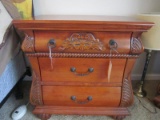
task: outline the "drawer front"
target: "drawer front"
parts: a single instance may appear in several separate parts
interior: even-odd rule
[[[59,31],[35,31],[35,48],[36,52],[49,52],[49,46],[53,45],[52,46],[52,52],[55,53],[63,52],[82,53],[110,53],[110,40],[114,41],[116,43],[111,47],[116,47],[116,51],[112,51],[114,52],[112,53],[116,53],[117,50],[117,52],[121,54],[124,53],[129,53],[130,51],[130,42],[131,32],[91,32],[87,33],[77,32]]]
[[[121,87],[82,87],[64,86],[44,86],[42,87],[43,95],[43,101],[45,105],[62,106],[90,106],[95,107],[93,106],[110,107],[115,107],[119,106],[120,102],[121,94]]]
[[[109,59],[104,59],[98,58],[92,59],[94,58],[54,58],[52,59],[52,63],[53,65],[51,65],[51,61],[49,58],[39,58],[39,62],[40,66],[42,81],[62,82],[70,81],[71,82],[113,82],[117,82],[121,83],[122,81],[123,73],[126,61],[126,59],[111,59],[112,63],[112,67],[111,72],[110,79],[108,79],[108,73]],[[53,69],[50,67],[53,66]]]

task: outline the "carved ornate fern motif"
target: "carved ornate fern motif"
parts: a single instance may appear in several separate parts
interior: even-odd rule
[[[142,52],[143,51],[143,47],[141,42],[138,38],[134,38],[134,36],[131,40],[131,53],[136,54],[138,54]]]
[[[51,116],[51,114],[47,114],[43,113],[41,114],[37,114],[37,117],[41,119],[42,120],[48,120]]]
[[[26,33],[25,38],[26,39],[24,39],[22,47],[23,51],[28,52],[34,52],[34,37],[30,36],[29,37]]]
[[[93,35],[94,34],[88,33],[74,33],[69,37],[71,38],[68,38],[65,40],[60,48],[60,49],[64,50],[66,49],[70,49],[83,50],[81,51],[86,50],[93,50],[104,51],[106,49],[103,44],[100,40],[95,38]]]
[[[43,105],[42,96],[41,91],[40,78],[33,70],[33,78],[31,90],[32,91],[30,96],[30,100],[33,105]]]
[[[131,105],[133,101],[133,94],[130,81],[128,79],[124,79],[123,81],[122,92],[122,99],[121,100],[120,107],[127,107]]]

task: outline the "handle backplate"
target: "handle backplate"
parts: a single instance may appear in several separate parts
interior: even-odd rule
[[[92,68],[88,68],[88,71],[84,73],[81,73],[77,72],[75,67],[71,67],[70,70],[72,72],[76,75],[79,76],[85,76],[93,72],[94,70],[94,68],[90,67]]]
[[[92,96],[88,96],[86,100],[82,101],[78,101],[76,97],[77,96],[71,96],[71,100],[79,104],[87,104],[89,102],[93,100]]]

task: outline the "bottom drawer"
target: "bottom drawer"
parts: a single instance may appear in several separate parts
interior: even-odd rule
[[[121,87],[86,87],[68,86],[44,86],[42,87],[43,95],[43,100],[45,105],[62,106],[96,106],[111,107],[115,107],[119,106],[120,102],[121,94]]]

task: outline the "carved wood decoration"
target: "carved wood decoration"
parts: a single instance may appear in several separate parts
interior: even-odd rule
[[[51,116],[51,114],[45,114],[41,113],[43,114],[36,114],[38,115],[36,116],[42,120],[48,120]]]
[[[40,80],[40,76],[37,75],[34,71],[33,69],[33,74],[32,75],[33,77],[31,89],[30,100],[33,105],[43,105],[42,97],[41,88]]]
[[[120,107],[126,107],[130,106],[133,102],[133,94],[131,84],[129,80],[128,79],[124,79],[123,81],[122,92],[122,99],[120,105]]]
[[[78,53],[53,53],[51,54],[52,58],[57,58],[61,57],[64,58],[69,57],[73,57],[74,59],[74,57],[89,58],[111,58],[109,57],[116,58],[136,58],[140,56],[138,55],[123,54],[92,54]],[[26,53],[27,56],[32,57],[49,57],[49,53]]]
[[[69,37],[71,38],[68,38],[65,40],[60,48],[60,49],[64,50],[66,49],[70,49],[83,50],[81,51],[88,50],[93,50],[104,51],[106,49],[103,44],[100,40],[95,38],[93,34],[89,33],[74,33]]]
[[[18,29],[22,30],[26,33],[25,39],[23,43],[22,48],[28,57],[33,69],[33,77],[30,98],[31,103],[36,106],[33,113],[37,115],[42,119],[46,119],[50,118],[51,114],[60,114],[99,115],[115,116],[113,117],[120,120],[130,113],[126,108],[131,105],[133,101],[133,94],[130,77],[131,70],[135,60],[143,50],[142,44],[139,38],[142,32],[148,30],[154,24],[149,22],[144,22],[124,17],[124,18],[104,16],[63,16],[60,15],[56,16],[42,16],[36,17],[32,20],[14,20],[13,23]],[[95,71],[91,74],[75,81],[78,78],[72,72],[70,68],[75,67],[77,68],[77,72],[86,71],[86,68],[92,67],[92,63]],[[93,100],[85,105],[75,104],[71,102],[72,90],[74,95],[77,96],[78,101],[85,100],[87,96],[93,95]],[[118,44],[118,53],[114,52],[111,55],[107,42],[111,39],[116,39]],[[49,53],[47,43],[50,38],[56,38],[57,42],[55,51]],[[115,75],[110,82],[107,82],[107,72],[110,60],[113,61],[112,70]],[[54,70],[50,70],[50,62],[49,58],[55,57],[59,59],[53,61]],[[114,45],[114,42],[110,42],[109,46]],[[117,58],[116,62],[111,58]],[[75,58],[73,59],[66,59],[68,58]],[[87,58],[89,59],[82,59]]]
[[[123,115],[125,116],[113,116],[113,119],[116,120],[122,120],[127,116]]]
[[[22,45],[22,50],[26,52],[34,52],[35,51],[34,48],[34,37],[30,36],[26,34],[25,33],[25,38]]]
[[[134,54],[139,54],[143,51],[143,47],[140,39],[133,37],[132,36],[131,43],[131,53]]]

